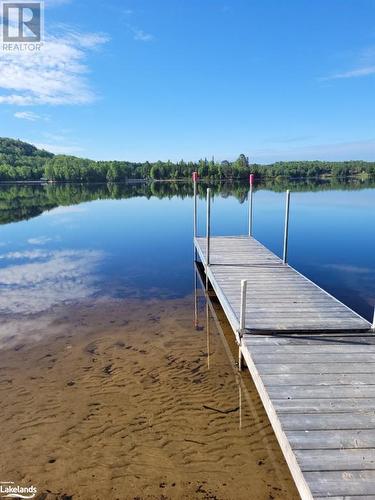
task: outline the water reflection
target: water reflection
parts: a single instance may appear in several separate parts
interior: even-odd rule
[[[0,255],[0,260],[4,262],[6,267],[0,268],[0,314],[35,314],[49,309],[55,305],[67,302],[74,302],[85,299],[95,294],[99,289],[95,276],[95,268],[103,258],[103,252],[90,250],[35,250],[11,252]]]
[[[67,300],[78,301],[94,296],[117,298],[159,298],[170,299],[188,296],[192,286],[191,266],[192,256],[192,184],[159,182],[151,184],[2,186],[0,190],[0,219],[3,223],[0,234],[0,312],[22,314],[39,313]],[[254,197],[254,236],[280,256],[283,242],[284,190],[288,186],[293,192],[291,210],[289,248],[290,264],[368,319],[372,320],[375,296],[374,283],[375,265],[374,261],[375,235],[371,230],[375,208],[375,189],[369,189],[375,182],[358,180],[342,183],[327,181],[297,183],[278,180],[273,183],[256,186]],[[211,187],[213,195],[212,214],[212,235],[248,234],[248,184],[215,183]],[[205,234],[205,183],[198,183],[198,233]]]
[[[31,245],[35,245],[39,246],[40,245],[44,245],[53,240],[50,238],[45,236],[41,236],[39,237],[34,238],[30,238],[26,241]]]
[[[146,183],[142,182],[134,184],[40,184],[26,185],[18,184],[14,185],[8,184],[2,185],[0,191],[0,224],[4,224],[33,218],[49,211],[50,215],[75,212],[84,210],[73,205],[96,200],[125,199],[143,197],[147,199],[154,197],[160,199],[178,197],[182,199],[193,196],[193,183],[171,182],[160,182]],[[294,192],[317,192],[335,190],[349,191],[375,188],[375,179],[353,179],[349,180],[327,179],[298,181],[279,178],[273,180],[257,184],[254,191],[265,190],[276,192],[282,192],[288,189]],[[243,182],[215,182],[210,184],[213,197],[219,195],[223,197],[233,196],[243,203],[248,198],[248,184]],[[205,199],[207,184],[201,181],[198,185],[198,196]]]
[[[258,436],[262,447],[267,454],[267,458],[272,463],[273,473],[279,482],[284,480],[283,473],[279,466],[280,460],[279,453],[275,453],[275,437],[272,431],[263,425],[267,419],[256,389],[247,370],[239,373],[237,359],[238,348],[232,329],[228,322],[217,298],[213,291],[206,291],[204,270],[200,264],[196,263],[194,267],[194,321],[199,323],[199,310],[203,313],[207,343],[207,356],[208,360],[207,371],[216,367],[215,348],[212,353],[210,347],[211,341],[215,346],[215,336],[219,337],[224,352],[229,362],[234,383],[237,387],[238,407],[228,408],[223,404],[223,408],[215,408],[225,415],[232,411],[237,414],[238,430],[246,435],[250,421],[253,434]],[[292,488],[286,498],[298,498],[297,492]],[[263,460],[259,460],[258,465],[264,464]],[[210,327],[212,322],[215,328]]]

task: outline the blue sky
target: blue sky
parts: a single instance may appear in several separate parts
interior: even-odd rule
[[[0,135],[24,139],[52,151],[99,159],[158,160],[197,159],[214,155],[217,159],[232,159],[244,152],[252,161],[263,162],[293,159],[356,159],[375,160],[375,0],[165,0],[46,0],[45,19],[46,39],[40,55],[0,53]]]

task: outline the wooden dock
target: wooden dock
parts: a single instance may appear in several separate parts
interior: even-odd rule
[[[208,210],[206,238],[193,237],[195,249],[206,271],[207,286],[212,286],[239,343],[240,364],[245,360],[302,499],[375,499],[375,339],[373,325],[299,273],[250,236],[228,237],[211,237]]]
[[[265,332],[286,331],[290,332],[317,331],[325,332],[330,331],[369,331],[371,324],[288,265],[253,238],[241,237],[218,237],[210,238],[210,264],[207,271],[208,278],[223,306],[233,329],[237,332],[240,327],[241,279],[247,281],[245,330],[249,332]],[[206,238],[195,238],[195,246],[202,263],[206,266],[206,254],[207,242]]]

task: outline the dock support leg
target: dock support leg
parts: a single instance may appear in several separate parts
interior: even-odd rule
[[[241,384],[240,380],[238,385],[239,391],[239,430],[243,429],[242,428],[242,393]]]
[[[206,337],[207,347],[207,365],[208,371],[210,368],[210,316],[208,300],[209,300],[208,296],[206,296],[206,333],[207,339]]]
[[[286,197],[285,221],[284,234],[284,238],[283,259],[283,263],[285,264],[287,263],[288,253],[288,246],[289,226],[289,220],[290,200],[290,192],[291,191],[287,190]]]
[[[209,187],[207,190],[207,202],[206,225],[206,265],[205,269],[206,273],[206,291],[208,291],[208,287],[209,283],[208,278],[208,268],[210,264],[210,243],[211,221],[211,190]]]
[[[243,370],[243,357],[241,349],[241,346],[239,346],[238,363],[238,370],[241,371]]]
[[[240,317],[240,338],[241,336],[243,331],[246,327],[246,309],[247,289],[247,280],[241,280],[241,296]]]
[[[198,300],[197,281],[197,272],[195,268],[194,269],[194,327],[197,332],[198,330],[199,325],[198,312]]]
[[[194,258],[196,262],[197,260],[197,250],[195,246],[195,240],[197,236],[197,172],[193,172],[193,180],[194,198],[194,202],[193,227],[194,247]]]
[[[246,326],[246,310],[247,288],[247,280],[241,280],[241,297],[240,314],[239,337],[239,346],[238,365],[239,371],[242,371],[243,365],[243,358],[241,348],[241,339],[244,330]]]
[[[250,237],[253,236],[253,187],[252,180],[250,180],[249,199],[248,201],[249,205],[248,224],[249,222],[248,232]]]
[[[196,238],[197,234],[197,180],[195,176],[193,178],[194,199],[194,213],[193,224],[194,238]]]

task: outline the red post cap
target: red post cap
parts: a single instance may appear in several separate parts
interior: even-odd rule
[[[254,183],[254,176],[255,178],[254,174],[250,174],[249,180],[251,187]]]
[[[192,176],[193,182],[197,182],[199,178],[198,172],[193,172]]]

